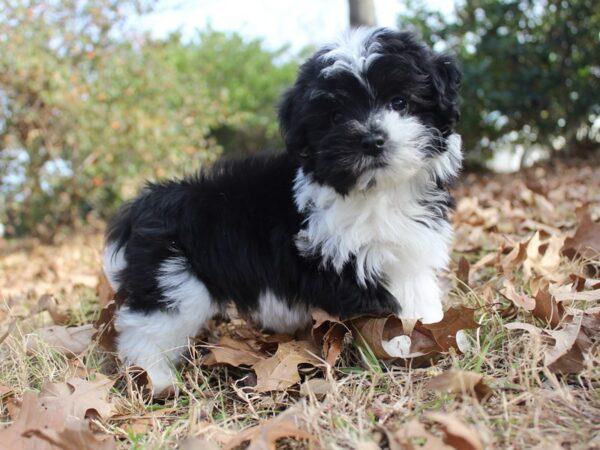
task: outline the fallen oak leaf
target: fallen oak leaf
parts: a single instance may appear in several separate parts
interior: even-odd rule
[[[553,327],[556,327],[563,319],[566,313],[563,305],[556,300],[552,294],[545,290],[540,290],[535,296],[535,307],[531,312],[533,316],[548,323]]]
[[[239,446],[245,442],[250,441],[247,450],[275,450],[278,439],[291,438],[298,440],[306,440],[315,444],[317,443],[315,436],[299,428],[295,411],[289,410],[274,418],[268,420],[260,424],[247,429],[235,436],[225,445],[224,450],[231,450]]]
[[[15,450],[28,448],[47,449],[62,448],[72,450],[83,448],[115,448],[106,443],[104,447],[94,447],[94,441],[89,441],[90,446],[53,445],[50,440],[55,439],[59,442],[66,440],[67,444],[74,435],[82,434],[81,440],[93,436],[85,432],[89,422],[83,420],[88,417],[108,418],[114,413],[114,406],[107,400],[108,394],[114,383],[106,377],[98,374],[93,382],[80,379],[71,379],[64,383],[54,383],[46,382],[39,394],[31,392],[26,392],[18,409],[11,414],[14,423],[4,429],[0,430],[0,442],[8,448]],[[74,428],[71,418],[76,420],[79,425]]]
[[[559,302],[580,301],[593,302],[600,300],[600,289],[597,289],[589,291],[580,291],[572,290],[571,286],[567,286],[555,287],[551,285],[550,290],[556,301]]]
[[[579,373],[584,367],[583,363],[584,359],[582,350],[577,342],[580,337],[582,321],[584,320],[580,314],[579,319],[566,323],[565,327],[559,330],[545,330],[543,331],[554,339],[554,345],[544,352],[544,365],[554,372],[563,373]]]
[[[59,325],[68,323],[70,319],[70,315],[68,311],[64,309],[59,307],[57,299],[53,295],[49,294],[44,294],[39,298],[37,308],[39,312],[43,311],[47,311],[55,325],[56,324]]]
[[[66,408],[69,414],[79,418],[92,417],[98,417],[106,419],[112,416],[115,412],[115,406],[107,400],[114,383],[111,379],[101,374],[95,374],[93,380],[86,380],[79,378],[71,378],[63,383],[52,383],[48,382],[44,383],[40,392],[40,397],[52,401],[59,403]]]
[[[26,349],[29,354],[39,352],[42,347],[47,346],[60,353],[66,355],[78,355],[84,352],[88,348],[92,341],[92,336],[96,333],[92,324],[86,324],[81,326],[71,327],[67,327],[58,325],[42,328],[26,336]]]
[[[343,350],[344,344],[351,336],[351,332],[347,325],[337,318],[331,316],[324,311],[319,309],[312,312],[313,325],[311,333],[312,338],[316,345],[321,347],[323,357],[328,365],[334,365]]]
[[[27,431],[22,435],[26,438],[30,438],[34,436],[51,445],[52,449],[57,448],[64,450],[78,450],[82,449],[91,450],[116,450],[116,445],[114,439],[109,435],[97,433],[93,432],[90,428],[88,420],[77,418],[69,415],[65,422],[64,428],[60,430],[50,429],[36,429]]]
[[[590,259],[597,258],[600,254],[600,223],[593,222],[587,208],[578,208],[577,213],[580,223],[573,237],[566,239],[562,248],[561,252],[570,259],[574,259],[577,255],[585,259]]]
[[[464,256],[459,260],[457,269],[456,274],[457,279],[459,280],[458,289],[463,292],[468,292],[470,287],[469,277],[470,275],[470,265],[467,259]]]
[[[29,448],[33,448],[41,450],[51,449],[51,445],[34,436],[26,440],[22,434],[33,429],[59,429],[64,426],[65,419],[67,414],[65,410],[60,408],[45,409],[37,394],[33,392],[25,392],[21,401],[18,409],[11,414],[12,424],[5,428],[0,430],[0,448],[5,449],[19,450]]]
[[[521,330],[526,331],[534,336],[541,337],[543,334],[543,330],[539,328],[534,325],[528,323],[518,322],[504,323],[504,327],[509,330]]]
[[[227,364],[234,367],[245,366],[252,366],[260,361],[264,360],[268,356],[259,353],[246,341],[241,341],[233,339],[227,336],[220,338],[219,344],[209,347],[209,352],[203,361],[203,365],[212,366],[222,364]]]
[[[444,393],[448,393],[460,395],[468,395],[476,398],[480,401],[484,401],[493,395],[493,391],[485,382],[483,375],[472,372],[454,370],[450,370],[432,378],[426,385],[426,389],[429,389]]]
[[[527,254],[527,248],[530,240],[523,242],[519,242],[515,243],[511,251],[505,256],[500,260],[500,267],[503,273],[507,275],[511,274],[517,268],[522,265],[526,258]]]
[[[350,322],[356,340],[362,345],[367,345],[376,357],[383,359],[406,358],[413,358],[433,353],[447,352],[451,347],[460,351],[465,348],[462,344],[465,340],[461,334],[467,329],[474,329],[480,327],[474,320],[474,309],[460,307],[447,310],[440,322],[429,324],[416,323],[410,335],[406,333],[402,320],[395,316],[389,316],[385,318],[359,318]]]
[[[507,278],[503,281],[503,288],[499,291],[502,295],[513,303],[517,306],[526,310],[530,311],[534,309],[536,304],[535,300],[524,294],[516,292],[516,288],[513,282]]]
[[[315,366],[321,365],[321,361],[313,355],[318,352],[316,347],[311,343],[307,341],[292,341],[279,344],[276,353],[272,356],[256,363],[252,366],[256,374],[257,379],[257,383],[255,388],[257,392],[265,392],[277,390],[284,390],[300,381],[300,376],[298,372],[298,365],[303,364],[309,364]]]
[[[372,352],[377,358],[389,360],[398,357],[409,357],[403,355],[409,355],[411,342],[410,337],[405,335],[403,326],[401,320],[395,316],[390,316],[383,318],[376,318],[364,317],[352,320],[350,323],[353,332],[354,338],[359,344],[368,346]],[[388,342],[394,342],[394,344],[399,346],[398,352],[395,352],[393,346]],[[408,337],[408,344],[403,344],[406,340]],[[431,340],[431,344],[435,346],[434,340]]]
[[[413,330],[409,336],[405,330],[403,321],[399,318],[395,316],[389,316],[384,318],[374,318],[364,317],[352,320],[350,323],[353,333],[355,339],[360,345],[368,347],[375,356],[380,359],[389,360],[397,358],[413,358],[437,351],[438,347],[430,332]]]
[[[536,273],[545,277],[546,279],[554,281],[561,281],[563,277],[558,270],[560,266],[561,253],[565,240],[565,236],[559,236],[551,235],[549,238],[542,240],[540,232],[538,230],[528,243],[526,252],[527,257],[523,263],[525,279],[528,280]]]
[[[460,420],[448,414],[432,412],[426,415],[427,418],[441,425],[445,435],[444,438],[444,442],[457,450],[483,450],[483,445],[479,436],[473,428],[465,424]]]
[[[460,306],[456,308],[451,308],[446,311],[441,321],[436,323],[428,324],[417,323],[415,330],[422,332],[425,330],[429,331],[440,349],[439,351],[446,352],[452,347],[460,351],[460,346],[456,339],[459,331],[479,328],[479,324],[474,319],[475,309]]]
[[[118,336],[118,332],[114,325],[116,312],[119,306],[117,301],[113,300],[103,307],[98,318],[93,324],[96,331],[92,338],[95,341],[103,348],[108,351],[112,352],[116,351],[116,341]]]

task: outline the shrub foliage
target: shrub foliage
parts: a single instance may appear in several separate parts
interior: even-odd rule
[[[224,151],[242,143],[238,151],[279,146],[274,116],[274,104],[281,91],[293,79],[296,63],[275,64],[283,51],[273,52],[264,49],[259,41],[246,42],[236,35],[227,35],[209,30],[184,43],[177,33],[164,40],[131,34],[124,19],[150,11],[147,6],[131,0],[73,0],[56,2],[51,0],[4,0],[0,19],[0,221],[9,236],[31,231],[42,236],[51,236],[59,225],[76,223],[92,214],[107,216],[125,198],[134,194],[143,180],[188,172],[213,161]]]

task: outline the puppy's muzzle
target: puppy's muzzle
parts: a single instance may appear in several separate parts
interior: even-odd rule
[[[383,152],[387,140],[385,134],[381,131],[375,131],[371,132],[362,138],[361,142],[361,146],[365,154],[372,156],[379,156]]]

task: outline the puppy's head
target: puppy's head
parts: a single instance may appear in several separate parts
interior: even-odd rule
[[[379,183],[392,183],[407,179],[429,167],[434,171],[451,171],[439,167],[440,156],[450,151],[460,153],[460,140],[452,131],[459,117],[458,96],[460,72],[454,60],[447,55],[435,53],[411,33],[381,29],[361,29],[351,32],[336,44],[322,48],[302,65],[296,83],[284,96],[279,109],[279,117],[288,152],[294,155],[308,174],[319,183],[331,186],[340,194],[346,194],[355,189],[364,189]]]

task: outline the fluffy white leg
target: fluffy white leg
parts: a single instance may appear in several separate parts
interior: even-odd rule
[[[439,322],[443,317],[442,292],[437,277],[433,271],[426,271],[408,278],[406,275],[399,277],[394,277],[391,285],[390,290],[397,300],[400,306],[400,317],[407,319],[415,319],[420,320],[424,323],[432,323]]]
[[[147,371],[152,381],[155,396],[176,382],[174,369],[188,346],[188,338],[195,336],[211,317],[217,313],[217,307],[212,301],[206,288],[186,267],[184,257],[175,257],[166,260],[160,267],[158,281],[164,293],[164,299],[169,302],[170,309],[166,311],[155,311],[148,313],[133,311],[127,307],[122,308],[117,314],[115,325],[119,334],[117,345],[119,355],[125,364],[138,365]]]

